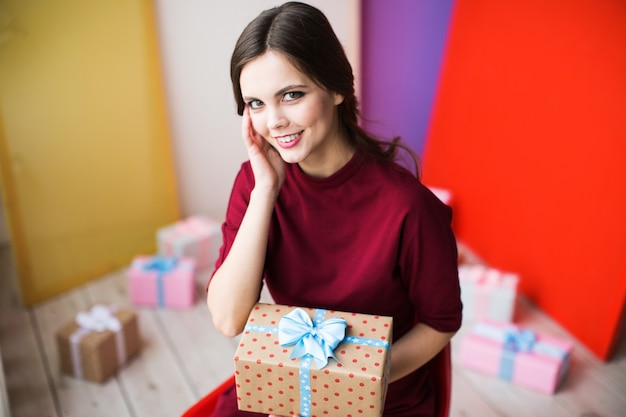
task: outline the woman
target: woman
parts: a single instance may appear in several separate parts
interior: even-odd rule
[[[351,66],[327,19],[319,10],[301,3],[291,2],[261,13],[242,32],[231,58],[231,77],[239,115],[243,115],[242,134],[250,160],[243,164],[234,184],[223,229],[223,246],[207,291],[207,303],[217,330],[230,337],[240,334],[265,282],[276,303],[393,316],[394,322],[390,381],[384,416],[433,416],[436,398],[429,367],[423,366],[449,342],[461,323],[456,244],[450,225],[451,213],[414,175],[394,162],[399,143],[378,141],[360,128]],[[215,416],[237,415],[234,388],[223,396]]]

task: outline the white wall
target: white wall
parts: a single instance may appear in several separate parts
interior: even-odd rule
[[[229,74],[230,56],[238,36],[246,25],[263,10],[281,3],[277,0],[221,0],[217,1],[197,0],[155,0],[166,94],[169,108],[171,134],[182,215],[205,214],[221,221],[224,217],[232,183],[241,164],[247,157],[240,135],[240,118],[237,114]],[[359,58],[359,0],[310,0],[309,3],[319,8],[326,14],[343,44],[357,74]]]

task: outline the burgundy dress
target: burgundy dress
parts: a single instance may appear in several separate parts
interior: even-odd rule
[[[451,228],[451,210],[411,174],[399,165],[380,163],[358,152],[345,166],[328,178],[315,178],[308,176],[295,164],[287,166],[286,178],[276,202],[270,230],[264,280],[276,303],[281,304],[392,316],[394,320],[393,338],[398,341],[418,320],[441,332],[457,331],[461,324],[462,310],[458,278],[456,241]],[[389,385],[384,417],[433,416],[435,396],[429,366],[424,366],[411,374]],[[254,176],[250,165],[247,161],[242,166],[234,184],[223,229],[224,240],[217,266],[221,265],[232,244],[245,212],[254,183]],[[215,417],[238,416],[253,417],[253,413],[237,411],[234,387],[222,397]]]

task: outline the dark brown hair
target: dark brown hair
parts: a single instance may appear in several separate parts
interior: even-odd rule
[[[410,149],[399,143],[399,136],[391,141],[380,140],[365,132],[359,125],[358,101],[355,95],[353,71],[342,46],[325,15],[315,7],[300,2],[287,2],[280,6],[263,11],[259,16],[249,23],[240,36],[237,42],[231,58],[231,78],[238,114],[243,114],[245,104],[242,97],[240,82],[240,75],[243,68],[250,61],[270,50],[281,53],[300,71],[305,74],[324,89],[335,92],[343,96],[344,100],[338,107],[339,122],[346,133],[350,144],[380,161],[395,161],[398,148],[402,148],[407,151],[414,161],[417,175],[417,160]]]

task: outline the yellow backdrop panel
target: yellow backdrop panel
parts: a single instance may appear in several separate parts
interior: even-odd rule
[[[0,93],[2,118],[0,144],[4,198],[24,304],[29,305],[128,263],[135,254],[155,251],[155,229],[178,219],[178,210],[164,99],[160,76],[153,9],[149,0],[50,0],[31,2],[3,1],[2,10],[6,24],[0,34]]]

